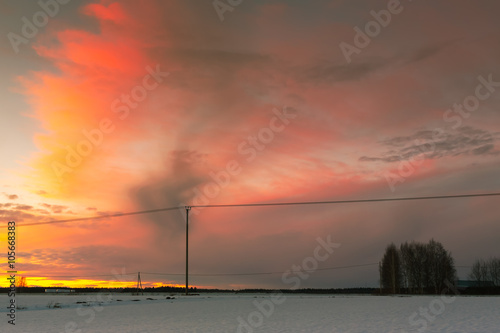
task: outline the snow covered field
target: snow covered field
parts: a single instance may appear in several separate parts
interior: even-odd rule
[[[175,299],[166,299],[167,294],[154,294],[135,296],[128,294],[44,295],[17,295],[19,309],[16,314],[16,326],[9,325],[6,306],[2,306],[0,332],[45,333],[59,333],[68,332],[89,333],[128,332],[132,333],[169,332],[309,332],[364,332],[377,333],[400,332],[500,333],[500,297],[450,297],[416,296],[412,297],[316,295],[208,294],[192,296],[175,295]],[[6,294],[3,301],[8,305]]]

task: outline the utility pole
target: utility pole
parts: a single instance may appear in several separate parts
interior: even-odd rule
[[[141,292],[143,296],[142,284],[140,274],[140,272],[138,272],[138,276],[137,289],[137,295],[139,295],[139,289],[141,289]]]
[[[185,294],[188,295],[189,288],[188,279],[188,244],[189,236],[188,238],[189,224],[189,212],[191,208],[192,207],[187,206],[185,207],[186,211],[186,262],[185,285]]]

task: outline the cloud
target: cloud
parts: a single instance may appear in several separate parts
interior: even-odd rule
[[[306,81],[321,83],[335,83],[339,82],[363,79],[370,74],[389,65],[393,61],[389,61],[380,59],[372,59],[350,64],[329,64],[317,65],[307,70],[303,76]]]
[[[500,152],[495,149],[495,142],[498,141],[498,132],[492,132],[471,127],[460,127],[456,132],[439,132],[428,130],[421,130],[409,136],[401,136],[381,141],[382,145],[391,148],[378,156],[363,156],[358,159],[362,162],[371,162],[380,161],[386,163],[391,163],[411,159],[417,156],[423,155],[428,159],[438,159],[450,156],[456,157],[462,155],[496,155]]]
[[[0,217],[4,220],[14,220],[18,222],[46,222],[54,220],[51,216],[53,214],[66,214],[77,215],[70,210],[68,206],[62,205],[53,205],[45,203],[40,203],[39,206],[44,208],[38,208],[32,205],[12,203],[0,203],[0,208],[4,208],[0,212]],[[107,215],[114,212],[98,212],[99,215]]]
[[[171,51],[170,55],[178,61],[200,68],[226,70],[233,68],[240,69],[241,67],[254,66],[259,66],[273,64],[272,58],[268,55],[264,55],[256,53],[246,52],[241,52],[212,49],[175,49]]]
[[[409,53],[385,57],[367,57],[359,59],[349,64],[342,61],[338,63],[334,63],[327,61],[321,64],[317,64],[303,71],[299,77],[309,82],[320,84],[321,83],[329,84],[360,80],[364,79],[371,74],[384,69],[390,69],[395,70],[410,64],[425,60],[437,54],[443,49],[453,42],[447,42],[438,45],[428,46],[424,46],[416,50]]]
[[[19,196],[15,194],[8,194],[4,192],[2,193],[10,200],[15,200],[19,198]]]
[[[153,176],[146,182],[131,190],[131,196],[138,205],[140,210],[147,210],[156,209],[162,207],[178,207],[189,204],[193,196],[193,189],[208,180],[208,174],[203,172],[204,156],[196,151],[175,151],[170,154],[166,167],[168,177],[161,176]],[[159,238],[177,236],[184,230],[183,220],[179,212],[172,212],[166,218],[165,214],[147,214],[146,219],[154,224],[155,228],[161,232],[156,236]]]
[[[33,209],[33,206],[24,204],[16,204],[12,206],[13,208],[18,210],[29,211]]]
[[[45,203],[40,204],[40,205],[46,208],[51,210],[52,213],[57,214],[61,214],[65,212],[65,211],[69,209],[69,207],[64,205],[53,205]]]
[[[27,212],[26,209],[18,209],[14,208],[12,209],[0,209],[0,219],[3,221],[14,221],[19,222],[30,221],[28,222],[37,221],[41,221],[45,218],[37,214],[44,212],[37,211]],[[25,207],[21,206],[21,208],[31,207],[29,206]]]
[[[88,245],[86,246],[81,246],[62,248],[37,248],[19,253],[19,256],[26,260],[26,264],[23,263],[23,270],[26,270],[29,276],[38,277],[46,277],[50,279],[53,277],[65,280],[75,280],[89,278],[94,274],[107,275],[100,278],[106,280],[113,280],[115,272],[121,272],[125,268],[140,268],[129,264],[132,262],[140,262],[141,254],[136,250],[121,246],[97,245]],[[133,275],[126,275],[122,279],[134,279]],[[127,273],[136,273],[129,270]]]

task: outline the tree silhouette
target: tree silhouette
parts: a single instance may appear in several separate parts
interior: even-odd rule
[[[497,287],[500,286],[500,258],[493,257],[488,260],[481,259],[477,259],[473,264],[469,276],[470,279],[475,281],[478,287],[484,287],[487,283],[492,284]]]
[[[381,263],[380,270],[381,283],[384,289],[387,292],[394,294],[399,292],[401,286],[402,280],[400,260],[400,256],[395,244],[391,243],[386,249]]]
[[[424,292],[435,293],[439,293],[446,288],[446,283],[454,283],[456,280],[456,272],[454,264],[454,260],[450,252],[446,251],[442,244],[432,239],[428,244],[413,242],[410,243],[406,242],[400,245],[398,250],[394,244],[390,244],[386,249],[380,269],[381,281],[382,286],[388,291],[395,293],[400,291],[400,288],[404,288],[408,293],[416,293],[423,294]]]

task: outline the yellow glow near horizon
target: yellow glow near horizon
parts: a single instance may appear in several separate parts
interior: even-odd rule
[[[101,280],[82,279],[74,280],[66,280],[50,279],[42,277],[27,277],[26,282],[28,287],[61,288],[135,288],[137,285],[137,281],[121,281],[111,280],[113,281]],[[173,287],[184,288],[184,285],[174,284],[166,284],[161,282],[147,281],[142,281],[142,288],[151,287]],[[7,280],[8,275],[5,275],[0,284],[0,287],[8,288],[9,284]],[[22,276],[15,276],[18,279]],[[190,287],[196,287],[195,285]]]

